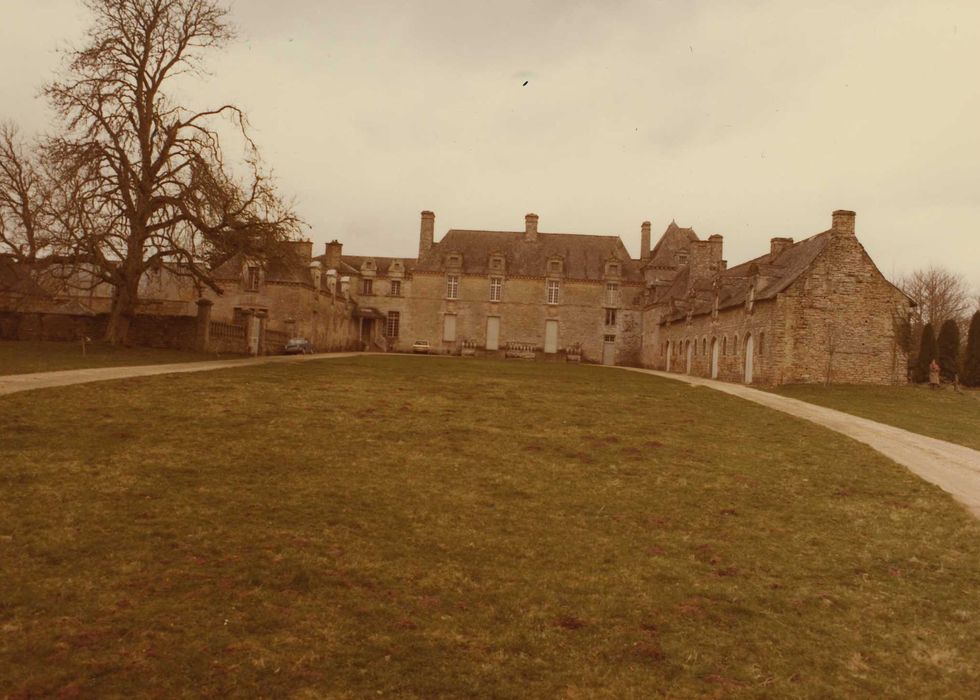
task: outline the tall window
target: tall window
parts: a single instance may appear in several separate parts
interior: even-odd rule
[[[390,338],[397,338],[399,335],[399,331],[400,313],[396,311],[389,311],[387,315],[386,330],[385,335]]]
[[[547,304],[559,304],[559,296],[560,284],[558,280],[549,280],[547,286]]]
[[[368,278],[364,278],[362,281],[362,295],[373,295],[373,279]]]
[[[721,353],[723,355],[727,355],[727,336],[724,336],[723,339]]]
[[[615,282],[606,282],[606,303],[611,306],[616,306],[619,302],[619,284]]]
[[[459,291],[459,275],[447,275],[447,299],[457,299]]]
[[[257,291],[259,287],[260,277],[260,268],[257,266],[249,266],[247,270],[246,279],[246,291]]]
[[[490,277],[490,301],[501,301],[502,283],[502,278],[498,277]]]
[[[606,308],[605,311],[605,326],[615,326],[616,322],[617,314],[617,310],[614,308]]]
[[[401,296],[401,280],[391,280],[390,285],[390,296]]]

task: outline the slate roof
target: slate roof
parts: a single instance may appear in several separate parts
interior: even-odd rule
[[[615,257],[621,264],[621,280],[641,282],[642,278],[637,261],[632,260],[619,236],[538,232],[536,241],[525,241],[525,232],[450,229],[441,240],[419,258],[415,269],[419,271],[442,272],[445,256],[452,252],[461,253],[463,260],[462,271],[466,274],[489,274],[489,257],[497,252],[505,257],[505,274],[514,276],[545,277],[549,259],[559,257],[563,259],[563,275],[568,279],[601,280],[605,278],[605,263]]]
[[[651,252],[650,258],[644,265],[659,267],[676,267],[675,253],[680,250],[689,250],[691,242],[699,239],[693,228],[683,228],[678,226],[675,221],[671,221],[667,228],[658,241]]]
[[[34,281],[27,269],[6,255],[0,255],[0,293],[11,293],[25,296],[38,297],[48,297],[49,293]]]
[[[342,255],[341,260],[342,265],[347,265],[349,269],[356,273],[360,272],[361,267],[366,260],[374,260],[376,267],[376,271],[380,274],[387,274],[393,261],[402,261],[405,273],[409,273],[415,269],[417,260],[413,258],[385,257],[377,256],[362,256]],[[323,261],[326,256],[318,256],[317,260]]]
[[[312,283],[308,265],[297,256],[285,254],[266,260],[264,264],[265,279],[269,281],[303,283],[308,285]],[[237,253],[226,260],[216,268],[212,273],[215,279],[224,280],[237,280],[241,278],[241,274],[246,257],[243,253]]]
[[[792,284],[809,268],[831,239],[832,230],[828,230],[787,246],[774,258],[766,254],[728,269],[714,277],[697,280],[694,285],[693,315],[709,314],[713,310],[715,289],[718,289],[719,310],[745,304],[754,278],[760,281],[762,285],[756,288],[754,299],[758,301],[773,298]],[[688,296],[687,289],[689,270],[685,269],[659,297],[657,302],[668,303],[672,300],[677,302],[681,309],[668,317],[671,321],[686,317],[687,309],[692,303]]]

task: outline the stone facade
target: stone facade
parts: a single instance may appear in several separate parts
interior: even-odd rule
[[[526,215],[524,231],[450,230],[439,242],[434,241],[434,213],[422,212],[419,259],[374,258],[342,256],[342,271],[351,275],[353,294],[359,305],[375,308],[383,319],[389,349],[408,351],[415,340],[427,340],[434,352],[448,354],[476,354],[503,357],[511,353],[558,359],[571,355],[582,360],[612,364],[638,364],[640,357],[643,281],[636,261],[631,259],[619,237],[539,232],[537,215]],[[328,266],[327,255],[319,259]],[[389,321],[397,313],[397,324]],[[397,295],[391,288],[396,280]]]
[[[687,242],[674,246],[671,255],[684,262],[671,269],[666,265],[644,271],[660,278],[652,285],[644,312],[643,365],[655,368],[732,381],[768,384],[828,382],[845,383],[901,383],[906,381],[907,356],[898,343],[895,323],[907,314],[911,300],[882,276],[855,236],[854,212],[835,211],[831,229],[796,243],[786,238],[772,239],[770,253],[729,270],[721,258],[720,237],[715,237],[717,252],[695,237],[684,236]]]
[[[702,241],[694,231],[672,222],[651,249],[650,222],[641,224],[641,258],[633,260],[618,236],[539,232],[537,215],[527,214],[523,231],[450,230],[436,242],[434,213],[422,211],[417,259],[344,255],[339,241],[328,242],[323,255],[313,258],[311,242],[295,241],[283,255],[262,262],[235,255],[213,271],[221,293],[199,288],[179,275],[151,271],[141,285],[140,315],[198,317],[200,337],[213,321],[222,341],[236,347],[244,342],[252,353],[274,351],[276,343],[294,335],[309,338],[318,350],[410,351],[415,340],[426,340],[434,353],[584,361],[643,366],[734,381],[773,385],[797,382],[904,383],[907,359],[897,340],[896,325],[907,315],[911,300],[883,277],[855,236],[855,213],[840,209],[832,214],[832,228],[797,242],[785,237],[772,238],[768,253],[731,268],[723,258],[723,238],[715,234]],[[0,266],[0,283],[5,281],[6,295],[0,295],[0,310],[68,315],[108,313],[111,291],[104,285],[77,285],[88,290],[72,299],[50,299],[40,308],[24,308],[14,292],[31,283],[8,264]]]

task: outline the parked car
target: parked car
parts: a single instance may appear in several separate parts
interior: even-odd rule
[[[315,352],[312,344],[308,339],[302,338],[291,338],[284,347],[283,353],[288,355],[297,354],[311,354]]]
[[[416,340],[412,346],[412,353],[422,353],[427,354],[430,350],[430,346],[429,341],[425,340]]]

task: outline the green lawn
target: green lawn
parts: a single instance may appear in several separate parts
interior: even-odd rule
[[[122,347],[100,342],[87,344],[84,356],[80,342],[24,341],[0,340],[0,375],[7,375],[72,369],[156,364],[217,359],[217,355],[184,351],[138,347]]]
[[[400,357],[342,359],[113,382],[10,395],[0,400],[0,697],[610,697],[976,697],[980,691],[980,524],[944,493],[855,441],[753,404],[676,382],[588,366]]]
[[[773,389],[777,393],[905,429],[914,432],[963,445],[980,450],[980,391],[964,389],[960,394],[945,385],[942,390],[935,390],[923,385],[889,386],[854,385],[788,385]]]

